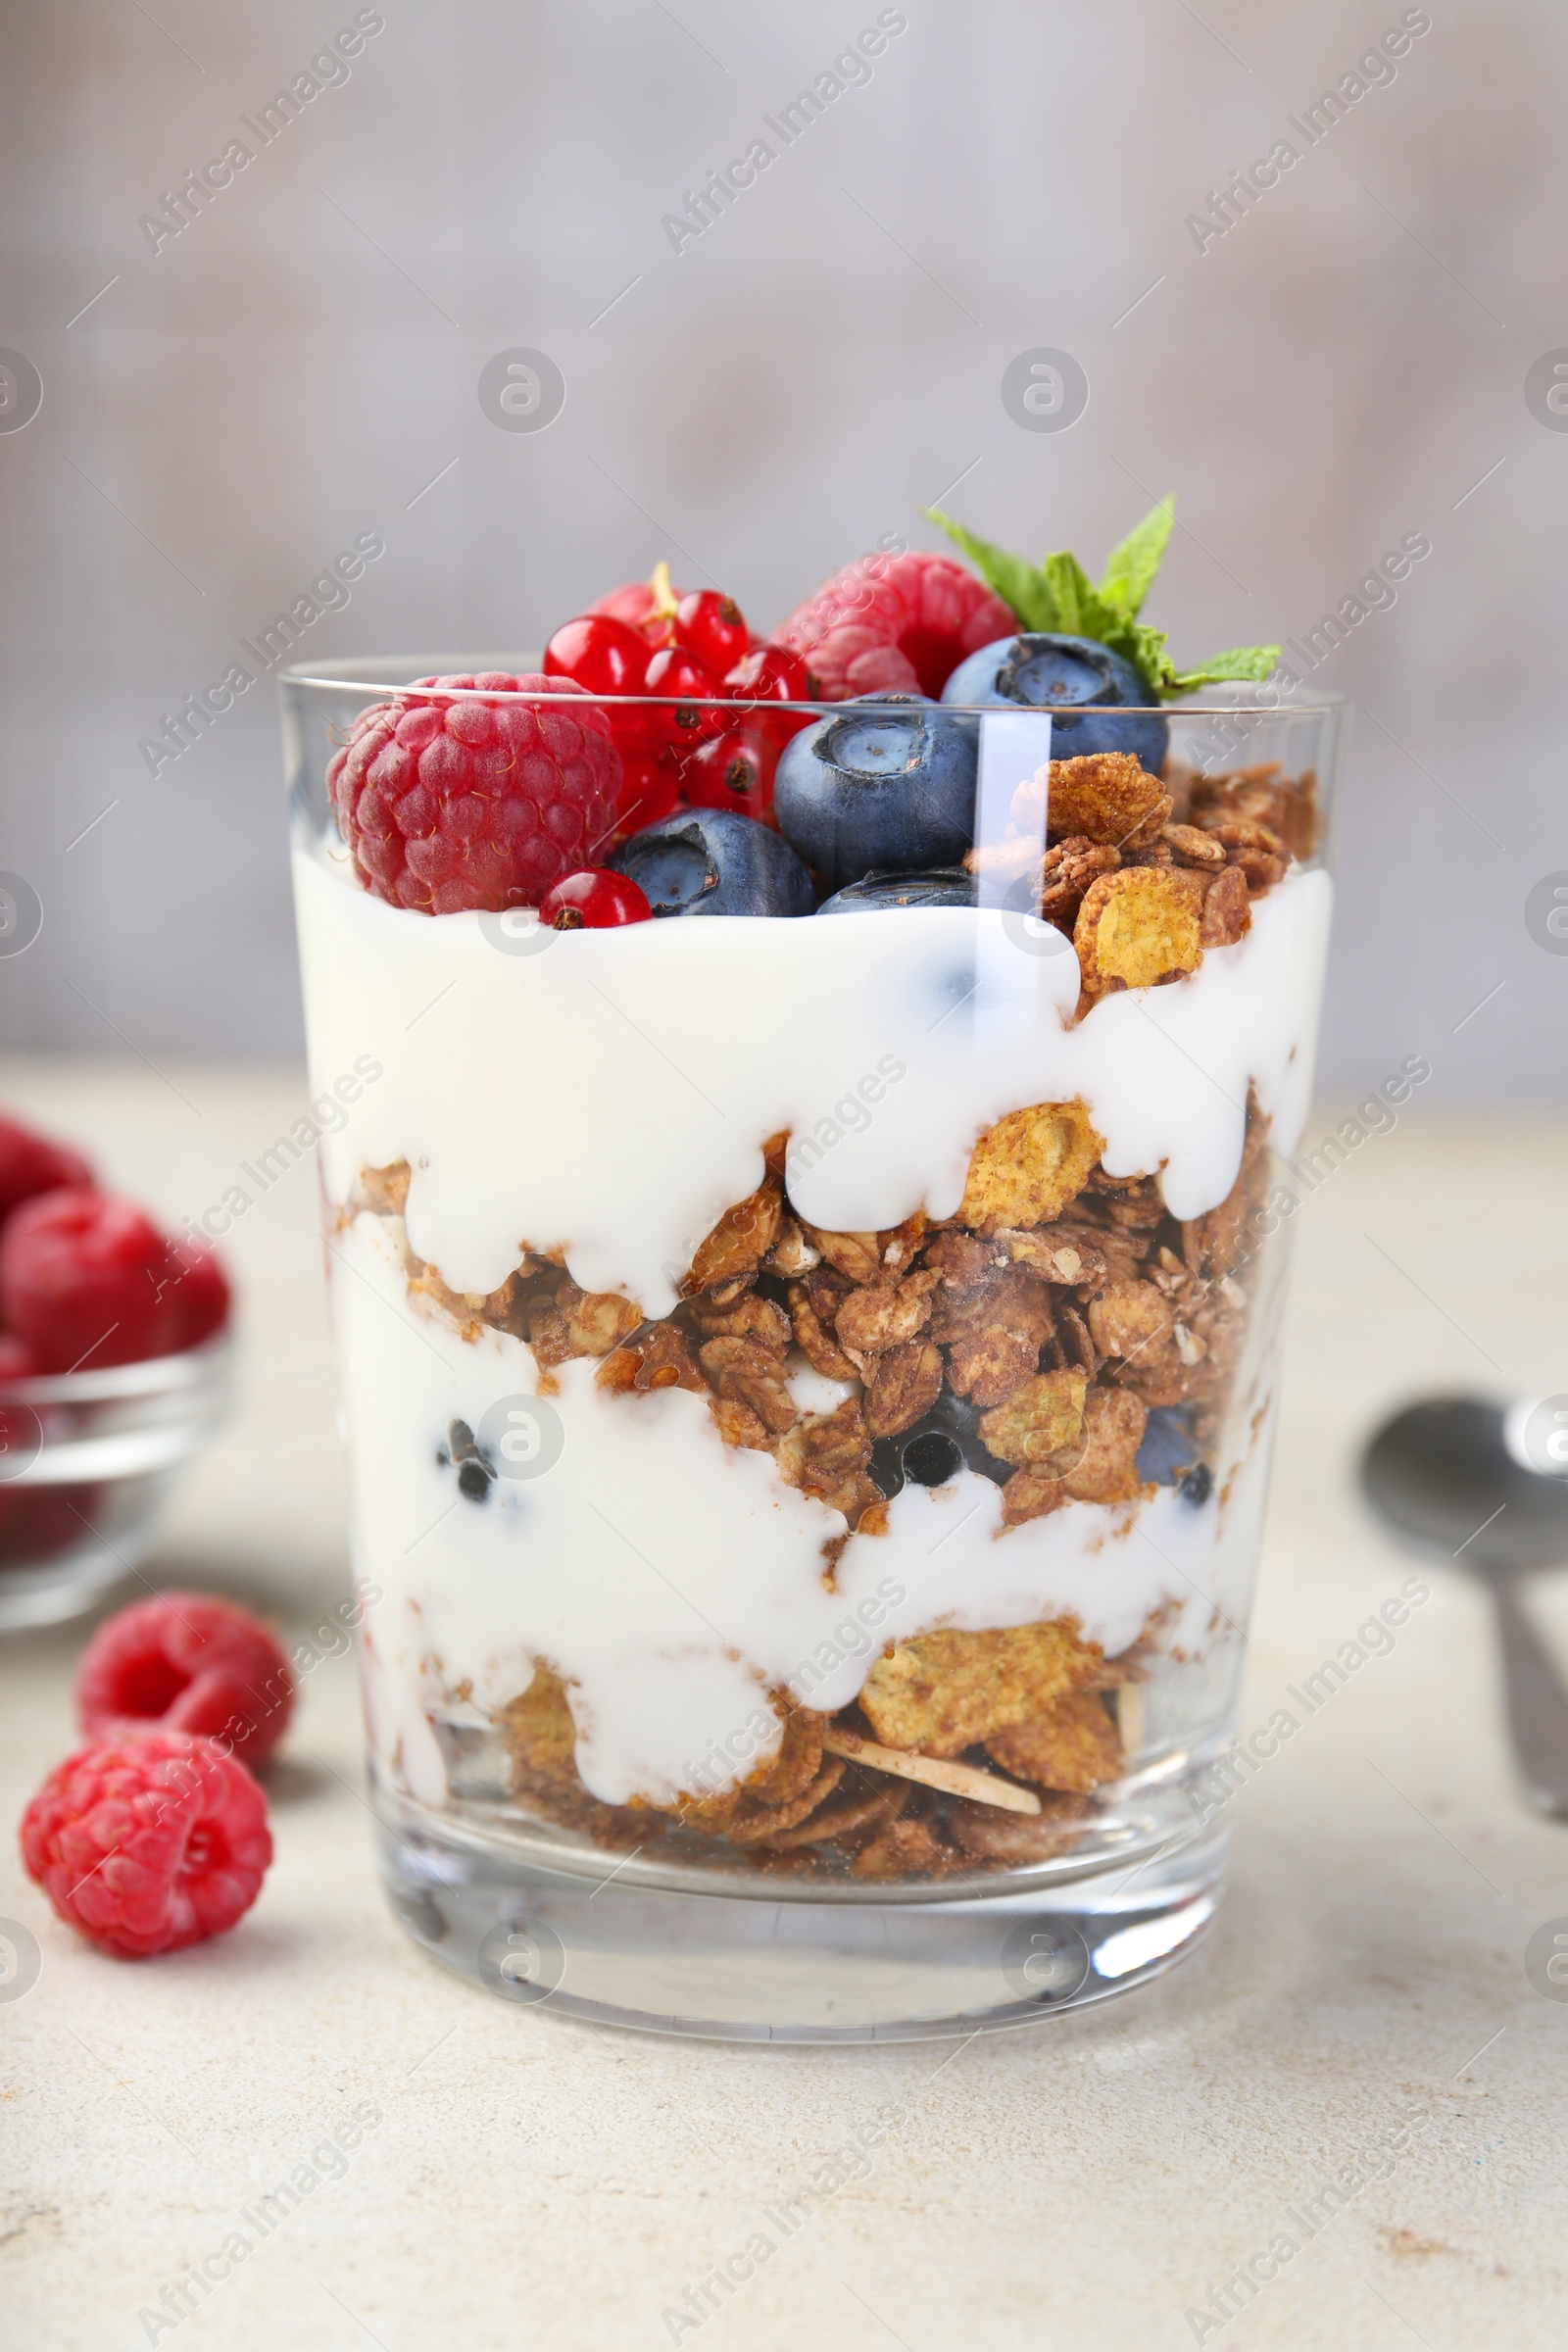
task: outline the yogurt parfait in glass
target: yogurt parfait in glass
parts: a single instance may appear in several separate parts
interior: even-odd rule
[[[728,598],[674,588],[664,567],[561,627],[542,656],[374,660],[288,674],[284,717],[313,1086],[343,1113],[321,1145],[326,1253],[347,1435],[370,1766],[391,1898],[420,1942],[502,1996],[665,2032],[823,2041],[950,2034],[1075,2006],[1144,1980],[1191,1946],[1218,1906],[1224,1838],[1197,1786],[1231,1740],[1274,1422],[1287,1237],[1274,1163],[1297,1149],[1307,1104],[1332,893],[1323,854],[1344,718],[1255,648],[1180,674],[1139,613],[1169,521],[1163,509],[1115,552],[1099,590],[1063,556],[1033,571],[956,529],[970,563],[915,552],[854,564],[760,643]]]

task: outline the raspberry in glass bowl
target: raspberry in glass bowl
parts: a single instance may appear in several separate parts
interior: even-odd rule
[[[0,1629],[59,1621],[78,1613],[133,1568],[149,1547],[159,1511],[182,1466],[223,1417],[230,1388],[229,1287],[219,1261],[205,1243],[167,1237],[136,1204],[96,1188],[86,1161],[8,1121],[0,1121]]]

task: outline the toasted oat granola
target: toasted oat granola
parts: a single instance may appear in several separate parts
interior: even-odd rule
[[[828,1584],[850,1538],[877,1540],[896,1492],[877,1465],[923,1430],[963,1428],[1001,1491],[998,1541],[1075,1504],[1130,1511],[1153,1491],[1138,1470],[1151,1411],[1182,1415],[1199,1470],[1241,1354],[1250,1303],[1252,1239],[1270,1179],[1265,1120],[1250,1102],[1242,1166],[1228,1199],[1185,1224],[1169,1215],[1157,1171],[1111,1175],[1084,1102],[1030,1104],[1005,1114],[975,1141],[957,1214],[935,1225],[921,1212],[885,1231],[831,1232],[803,1219],[786,1196],[784,1135],[764,1140],[762,1183],[725,1209],[694,1251],[672,1313],[649,1320],[635,1298],[580,1289],[555,1244],[526,1248],[497,1292],[458,1295],[407,1246],[408,1163],[363,1170],[348,1208],[390,1221],[416,1305],[472,1337],[497,1329],[528,1345],[547,1393],[559,1364],[586,1357],[610,1399],[674,1387],[703,1397],[725,1446],[769,1454],[784,1482],[838,1514],[843,1533],[823,1545]],[[568,1689],[548,1661],[497,1719],[518,1805],[574,1833],[629,1847],[656,1836],[722,1840],[757,1869],[840,1869],[875,1881],[1031,1865],[1071,1849],[1095,1797],[1129,1766],[1105,1694],[1137,1673],[1128,1653],[1109,1659],[1063,1617],[1024,1627],[934,1630],[892,1642],[871,1664],[857,1703],[823,1717],[775,1692],[781,1734],[774,1757],[730,1789],[688,1792],[668,1805],[603,1805],[580,1781]],[[1151,779],[1133,760],[1101,757],[1052,764],[1049,840],[1025,858],[1041,911],[1076,938],[1084,983],[1080,1017],[1107,993],[1177,981],[1248,932],[1254,904],[1314,842],[1315,787],[1262,767],[1226,777]],[[1039,1797],[1031,1815],[912,1782],[822,1746],[837,1732],[853,1757],[867,1732],[884,1752],[993,1775]],[[841,1387],[832,1409],[806,1409],[794,1386],[807,1368]]]

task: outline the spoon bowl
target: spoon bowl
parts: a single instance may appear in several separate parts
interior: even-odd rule
[[[1505,1443],[1505,1412],[1480,1399],[1460,1396],[1433,1399],[1407,1407],[1378,1430],[1363,1454],[1360,1484],[1384,1525],[1423,1553],[1466,1567],[1491,1587],[1503,1666],[1508,1724],[1518,1764],[1533,1802],[1545,1814],[1568,1818],[1568,1693],[1517,1595],[1516,1580],[1530,1571],[1568,1564],[1568,1481],[1523,1468]]]
[[[1492,1578],[1568,1563],[1568,1482],[1522,1468],[1505,1445],[1505,1411],[1480,1399],[1458,1396],[1427,1400],[1406,1408],[1384,1425],[1369,1443],[1361,1466],[1362,1486],[1375,1510],[1396,1533],[1423,1549]]]

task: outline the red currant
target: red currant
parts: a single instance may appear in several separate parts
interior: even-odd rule
[[[771,822],[772,787],[780,750],[767,725],[752,724],[705,742],[680,764],[680,785],[693,807],[730,808],[758,820]]]
[[[544,674],[566,678],[594,695],[638,697],[643,693],[649,655],[647,641],[623,620],[602,613],[589,613],[570,620],[555,633],[544,653]],[[624,762],[658,749],[651,739],[647,714],[643,710],[610,710],[606,712],[612,735]]]
[[[821,699],[817,684],[803,659],[784,647],[763,643],[744,654],[726,673],[724,682],[731,695],[738,699],[806,703]]]
[[[717,591],[706,590],[689,594],[681,600],[674,617],[675,641],[698,658],[710,670],[715,679],[721,678],[747,653],[752,639],[744,617],[735,602]]]
[[[689,750],[699,741],[722,732],[729,720],[723,710],[699,709],[698,702],[710,702],[722,692],[717,680],[702,662],[682,647],[670,647],[656,653],[648,665],[646,692],[651,696],[668,698],[669,707],[647,713],[654,739],[675,750]]]
[[[820,699],[817,683],[802,659],[788,649],[764,643],[744,656],[726,674],[723,691],[736,699],[768,703],[807,703]],[[793,735],[812,721],[808,713],[785,710],[763,722],[763,731],[779,750]]]
[[[539,907],[540,924],[559,930],[614,927],[651,918],[652,906],[640,887],[627,877],[605,868],[584,868],[561,878],[545,895]]]
[[[658,755],[634,754],[622,756],[622,782],[617,801],[616,831],[625,835],[654,822],[672,811],[680,792],[680,773],[672,754]]]
[[[645,639],[624,621],[604,613],[576,617],[556,631],[543,653],[544,674],[566,676],[593,694],[636,696],[643,693],[649,656]]]
[[[652,581],[624,583],[599,600],[589,609],[592,615],[607,614],[628,624],[650,647],[662,648],[675,643],[673,623],[675,611],[685,592]]]

